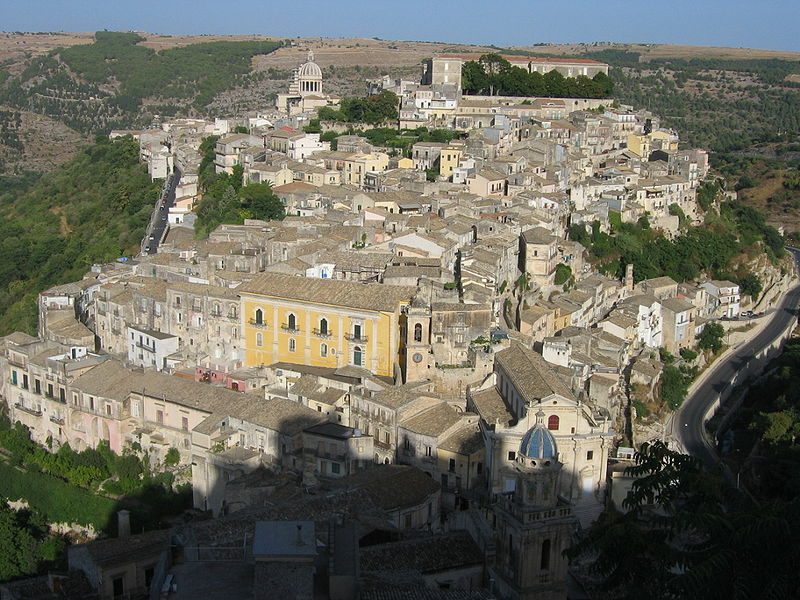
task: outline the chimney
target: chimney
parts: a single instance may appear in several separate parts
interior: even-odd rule
[[[131,533],[130,520],[130,511],[124,509],[119,511],[118,512],[118,538],[124,538],[129,537]]]

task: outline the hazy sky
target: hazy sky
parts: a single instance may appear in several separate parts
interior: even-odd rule
[[[256,34],[311,37],[379,37],[385,39],[458,42],[504,46],[533,44],[539,42],[579,42],[606,41],[730,46],[800,51],[800,0],[550,0],[544,3],[537,0],[438,0],[390,2],[382,0],[284,0],[238,0],[231,2],[201,0],[0,0],[0,31],[56,31],[135,30],[166,34]]]

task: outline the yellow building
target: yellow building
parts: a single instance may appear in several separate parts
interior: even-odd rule
[[[353,185],[360,187],[364,186],[364,177],[366,173],[374,171],[378,172],[388,170],[389,158],[387,154],[379,152],[374,154],[352,154],[343,159],[344,166],[342,179],[343,183]]]
[[[414,161],[410,158],[405,157],[398,160],[397,167],[401,169],[414,169]]]
[[[451,146],[449,146],[441,150],[440,159],[440,174],[448,178],[452,176],[453,169],[457,167],[463,153],[462,148]]]
[[[627,137],[627,146],[629,150],[641,157],[645,158],[649,156],[650,152],[650,138],[646,135],[629,134]]]
[[[661,149],[664,150],[674,151],[678,149],[678,137],[673,133],[662,130],[656,130],[650,133],[651,142],[659,141]]]
[[[298,277],[264,272],[238,289],[241,301],[246,366],[268,365],[277,362],[285,362],[334,368],[352,365],[363,367],[377,375],[394,376],[396,366],[402,363],[401,350],[404,346],[400,326],[405,317],[404,310],[416,293],[416,287],[375,284]]]

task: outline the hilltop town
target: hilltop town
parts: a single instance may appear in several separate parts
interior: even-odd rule
[[[370,124],[325,120],[342,108],[342,99],[326,91],[325,74],[310,51],[272,105],[254,113],[213,119],[165,118],[149,129],[112,131],[110,139],[134,140],[151,178],[165,182],[137,257],[93,266],[82,279],[40,293],[38,336],[18,332],[2,338],[2,389],[11,420],[28,426],[33,440],[55,451],[66,443],[76,451],[104,444],[119,455],[135,447],[157,465],[176,451],[192,486],[194,508],[210,518],[163,531],[134,534],[121,514],[120,536],[70,547],[70,568],[82,572],[101,599],[176,583],[181,595],[217,576],[231,586],[226,597],[337,598],[425,598],[566,598],[571,579],[564,553],[576,528],[591,526],[611,499],[609,460],[626,459],[647,434],[634,426],[637,408],[658,405],[662,375],[675,356],[702,368],[695,349],[708,324],[736,325],[740,316],[763,310],[794,274],[765,266],[764,294],[746,295],[737,282],[713,279],[706,272],[681,283],[667,276],[641,278],[630,264],[600,271],[587,241],[634,226],[656,231],[668,241],[705,221],[698,194],[710,171],[707,151],[682,147],[678,132],[662,127],[658,115],[602,97],[565,98],[463,94],[462,70],[477,55],[443,54],[424,61],[418,79],[375,78],[365,81],[367,97],[397,98],[396,120]],[[268,183],[286,218],[218,224],[201,240],[197,228],[207,170],[247,186]],[[591,82],[609,66],[593,59],[503,57],[523,71]],[[365,135],[376,126],[441,133],[447,141],[413,141],[407,154]],[[224,559],[232,562],[226,575],[210,569]],[[186,561],[170,563],[176,546]]]

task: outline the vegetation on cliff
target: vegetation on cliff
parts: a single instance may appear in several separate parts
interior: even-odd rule
[[[51,286],[80,279],[94,263],[110,262],[121,256],[131,256],[137,252],[149,217],[160,191],[160,182],[150,180],[145,166],[139,163],[138,145],[131,139],[108,140],[99,138],[95,144],[85,149],[68,163],[40,178],[0,179],[0,335],[16,331],[35,333],[37,320],[36,299],[37,293]]]

